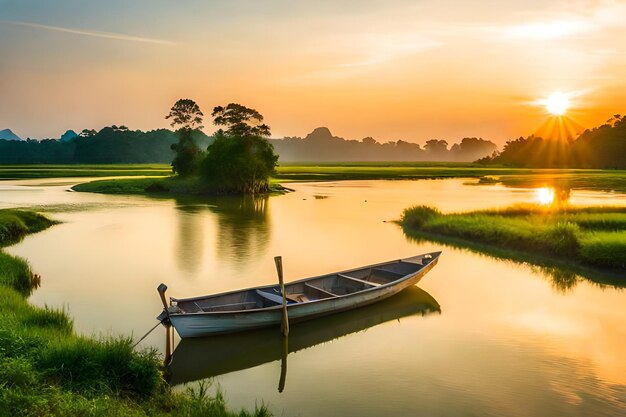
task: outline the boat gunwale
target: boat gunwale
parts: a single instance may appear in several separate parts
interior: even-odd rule
[[[404,261],[408,263],[419,264],[415,262],[405,261],[407,259],[419,258],[423,259],[426,255],[431,255],[431,261],[415,271],[404,275],[393,281],[354,292],[335,296],[302,302],[287,304],[288,309],[298,306],[306,305],[363,294],[373,291],[381,291],[391,286],[396,285],[413,277],[419,273],[425,268],[437,262],[439,257],[442,252],[438,251],[412,257],[394,260],[327,274],[299,279],[285,284],[285,286],[305,282],[338,274],[342,274],[375,267],[383,265],[387,265]],[[249,309],[220,311],[175,312],[169,311],[170,316],[176,317],[206,315],[218,315],[245,314],[263,311],[270,311],[282,309],[282,305],[278,304],[273,306]],[[276,287],[276,284],[247,288],[225,292],[212,295],[178,299],[170,296],[170,301],[182,302],[195,301],[254,290],[259,290]]]

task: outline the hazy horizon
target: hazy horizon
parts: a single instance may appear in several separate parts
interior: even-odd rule
[[[455,2],[367,1],[296,3],[286,1],[210,3],[197,0],[181,2],[149,1],[90,3],[61,0],[56,2],[0,0],[0,129],[9,128],[21,137],[41,138],[58,136],[66,130],[121,124],[144,131],[169,126],[164,116],[178,97],[195,99],[208,117],[213,106],[236,102],[259,109],[272,129],[272,137],[302,136],[320,126],[327,126],[337,136],[355,140],[370,136],[381,142],[400,140],[422,143],[431,138],[455,142],[464,137],[481,137],[501,145],[507,140],[536,133],[550,115],[537,101],[558,91],[571,96],[572,105],[568,115],[582,128],[596,127],[617,112],[626,100],[626,81],[622,76],[626,61],[626,26],[621,24],[626,14],[626,3],[619,1],[481,2]],[[205,132],[210,134],[214,129],[207,117]]]

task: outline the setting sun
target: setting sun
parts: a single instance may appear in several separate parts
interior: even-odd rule
[[[544,105],[549,114],[556,116],[560,116],[564,115],[571,106],[570,97],[566,94],[557,92],[552,94],[546,98],[538,101],[539,104]]]

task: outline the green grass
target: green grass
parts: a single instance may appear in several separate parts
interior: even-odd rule
[[[409,163],[393,162],[391,163],[373,162],[369,163],[281,164],[278,168],[274,179],[282,183],[293,181],[330,181],[345,180],[457,178],[479,178],[482,184],[502,183],[508,186],[531,187],[546,185],[583,189],[626,192],[626,171],[620,170],[562,169],[535,169],[494,166],[486,167],[482,165],[469,163],[416,162]],[[170,176],[172,173],[170,164],[78,164],[74,165],[0,165],[0,179],[56,178],[65,177],[134,176]]]
[[[0,179],[23,179],[46,178],[77,177],[127,176],[167,176],[172,174],[171,166],[168,164],[95,164],[85,165],[81,164],[71,165],[0,165]]]
[[[541,172],[541,170],[537,170],[531,175],[525,175],[513,174],[497,176],[496,182],[499,182],[506,186],[513,187],[531,188],[547,186],[559,189],[582,189],[600,191],[613,191],[622,193],[626,193],[626,171],[622,170],[574,170],[564,169],[562,170],[548,170],[551,172]]]
[[[463,178],[478,179],[477,185],[491,185],[501,183],[507,186],[524,187],[541,187],[550,186],[568,189],[582,189],[604,191],[626,192],[626,171],[608,170],[535,169],[496,167],[485,167],[474,164],[450,163],[352,163],[343,164],[280,165],[270,183],[273,188],[272,193],[279,194],[283,193],[289,189],[280,185],[292,182],[363,180],[440,179],[451,178]],[[74,186],[76,191],[112,194],[145,194],[210,195],[215,193],[194,179],[182,179],[172,176],[164,178],[147,178],[100,180]],[[169,175],[169,171],[164,171],[162,175]]]
[[[21,210],[6,209],[0,211],[0,246],[6,246],[16,242],[23,238],[27,234],[41,231],[56,223],[45,217],[33,212]]]
[[[149,194],[157,196],[160,195],[217,195],[216,191],[195,177],[183,178],[176,176],[170,176],[165,178],[148,178],[126,179],[98,180],[76,185],[73,190],[81,192],[90,192],[108,194]],[[275,182],[270,183],[270,193],[275,194],[281,194],[288,190]]]
[[[381,163],[318,164],[296,165],[287,164],[278,166],[275,178],[281,182],[298,181],[326,181],[349,180],[398,179],[461,178],[476,178],[488,175],[495,175],[526,174],[534,172],[534,170],[526,169],[515,169],[499,167],[485,168],[479,165],[458,163]]]
[[[238,414],[229,411],[221,395],[210,397],[202,384],[200,389],[182,394],[173,392],[163,379],[160,359],[154,350],[135,351],[131,338],[114,338],[92,339],[76,335],[73,330],[73,323],[66,311],[47,307],[41,308],[28,304],[26,297],[31,292],[34,276],[25,260],[13,257],[0,250],[0,375],[0,416],[146,416],[176,415],[185,416],[268,416],[270,411],[263,406],[250,413],[242,411]],[[0,228],[3,232],[0,239],[2,246],[17,241],[25,235],[51,226],[54,222],[38,214],[21,210],[0,210]]]
[[[481,185],[492,185],[498,183],[502,183],[507,186],[526,187],[534,187],[551,186],[563,188],[626,192],[626,171],[614,170],[556,169],[532,169],[495,166],[486,167],[477,164],[457,163],[368,163],[352,164],[307,164],[293,165],[287,164],[279,166],[275,177],[279,182],[302,181],[372,180],[379,179],[430,179],[453,178],[478,178]]]
[[[375,162],[371,163],[281,164],[272,180],[272,184],[281,183],[311,181],[424,179],[459,178],[477,178],[480,185],[490,185],[501,183],[507,186],[524,187],[535,187],[550,186],[569,189],[584,189],[602,191],[626,192],[626,171],[620,170],[550,169],[534,169],[499,166],[485,166],[471,163],[395,162],[389,163]],[[167,177],[172,175],[171,166],[167,164],[102,164],[78,165],[0,165],[0,179],[124,176]],[[126,184],[101,183],[92,187],[89,191],[105,193],[132,194],[145,193],[145,188],[154,182],[154,178],[128,179]],[[196,186],[189,187],[182,184],[168,183],[169,179],[163,179],[170,188],[171,193],[186,194],[207,194]],[[89,190],[81,185],[80,192]]]
[[[0,285],[5,285],[25,296],[30,295],[36,282],[36,278],[31,272],[28,263],[23,259],[18,257],[14,257],[0,251]]]
[[[611,269],[609,275],[622,277],[616,281],[620,285],[626,285],[626,212],[626,208],[612,207],[549,209],[539,206],[520,205],[500,210],[484,210],[465,213],[443,214],[436,209],[425,206],[412,207],[405,210],[400,222],[407,235],[424,236],[435,239],[442,238],[447,242],[461,246],[481,245],[478,250],[504,255],[502,257],[517,258],[520,254],[527,255],[525,259],[544,259],[549,258],[576,266]]]
[[[10,210],[0,210],[0,247],[15,243],[22,239],[25,235],[43,230],[55,223],[47,218],[36,213],[22,210]],[[29,296],[33,288],[37,284],[38,277],[32,274],[27,262],[23,259],[10,256],[0,250],[0,285],[7,286],[17,291],[24,296]]]

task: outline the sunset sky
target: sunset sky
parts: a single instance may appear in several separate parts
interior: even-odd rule
[[[615,113],[626,113],[626,1],[477,1],[331,0],[301,1],[113,0],[106,1],[62,0],[0,0],[0,129],[9,128],[22,137],[58,137],[67,129],[99,128],[113,124],[125,124],[131,128],[145,130],[168,126],[164,116],[178,98],[194,98],[208,116],[213,106],[236,102],[259,109],[272,129],[273,137],[303,136],[318,126],[328,126],[335,135],[357,140],[369,135],[380,141],[403,140],[421,143],[433,138],[457,142],[465,136],[479,136],[502,145],[505,140],[534,133],[549,118],[545,107],[537,103],[554,92],[570,95],[573,104],[566,114],[583,127],[595,127]],[[215,129],[208,120],[204,132],[211,133]]]

